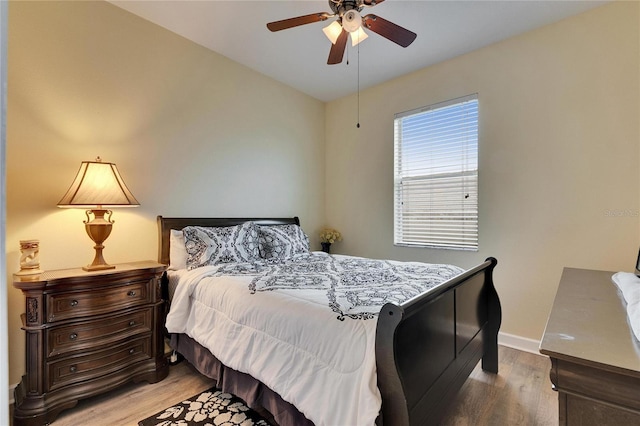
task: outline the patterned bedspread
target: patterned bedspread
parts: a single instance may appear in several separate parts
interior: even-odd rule
[[[221,265],[211,276],[231,276],[248,275],[254,277],[249,286],[251,292],[287,290],[315,290],[323,292],[326,296],[328,306],[336,313],[339,320],[347,318],[356,319],[371,319],[376,317],[384,304],[390,302],[399,304],[461,273],[463,269],[453,265],[400,262],[334,255],[329,255],[323,252],[312,252],[295,256],[289,259],[227,264]]]
[[[314,252],[281,261],[264,261],[206,266],[186,271],[180,277],[166,322],[169,333],[185,333],[207,348],[226,366],[254,377],[279,394],[318,426],[351,425],[373,425],[380,410],[382,400],[377,385],[375,350],[376,317],[386,302],[401,303],[461,273],[462,269],[454,266],[367,259]]]

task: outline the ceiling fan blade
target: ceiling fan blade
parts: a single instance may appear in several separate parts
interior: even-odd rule
[[[336,41],[336,43],[332,45],[327,63],[328,65],[338,64],[342,62],[343,57],[347,42],[348,36],[348,32],[343,29],[341,33]]]
[[[383,2],[385,0],[364,0],[364,4],[368,6],[374,6]]]
[[[273,32],[282,30],[287,29],[298,26],[322,21],[328,19],[331,15],[325,12],[321,12],[282,20],[268,23],[267,26],[268,29]]]
[[[417,34],[389,21],[372,14],[364,16],[363,20],[364,26],[372,31],[405,48],[413,42],[417,36]]]

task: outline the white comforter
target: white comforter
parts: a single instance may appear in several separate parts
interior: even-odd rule
[[[375,337],[377,318],[361,319],[340,315],[328,307],[326,288],[271,288],[264,291],[256,290],[256,275],[211,276],[218,272],[219,266],[207,266],[184,273],[174,295],[166,324],[169,333],[185,333],[210,350],[222,363],[235,370],[249,374],[264,383],[293,405],[318,426],[327,425],[373,425],[381,407],[381,398],[376,382]],[[441,282],[463,270],[447,266],[437,279]],[[395,263],[387,262],[390,269],[395,269]],[[359,259],[338,256],[332,258]]]

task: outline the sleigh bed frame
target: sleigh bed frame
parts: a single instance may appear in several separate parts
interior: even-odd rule
[[[378,423],[384,425],[429,425],[437,423],[460,388],[480,360],[484,371],[498,373],[498,354],[497,337],[501,321],[501,306],[493,281],[492,274],[497,262],[495,258],[488,258],[485,262],[399,305],[388,303],[384,305],[378,317],[375,348],[378,386],[382,397],[382,406]],[[179,230],[187,226],[203,226],[212,227],[237,225],[250,220],[261,225],[301,224],[298,218],[166,218],[158,215],[159,240],[159,262],[169,265],[170,229]],[[203,352],[211,354],[185,335],[171,336],[177,350],[201,372],[211,371],[210,359],[204,359]],[[194,344],[199,347],[193,349],[187,345]]]

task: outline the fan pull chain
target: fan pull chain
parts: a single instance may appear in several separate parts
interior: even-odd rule
[[[357,124],[356,128],[360,128],[359,116],[360,98],[360,91],[359,87],[360,79],[360,43],[358,43],[357,48]]]
[[[360,128],[359,116],[360,98],[360,91],[359,87],[360,83],[360,43],[358,43],[357,46],[357,123],[355,127]],[[347,56],[346,63],[347,67],[350,64],[349,59],[350,48],[345,51]]]

